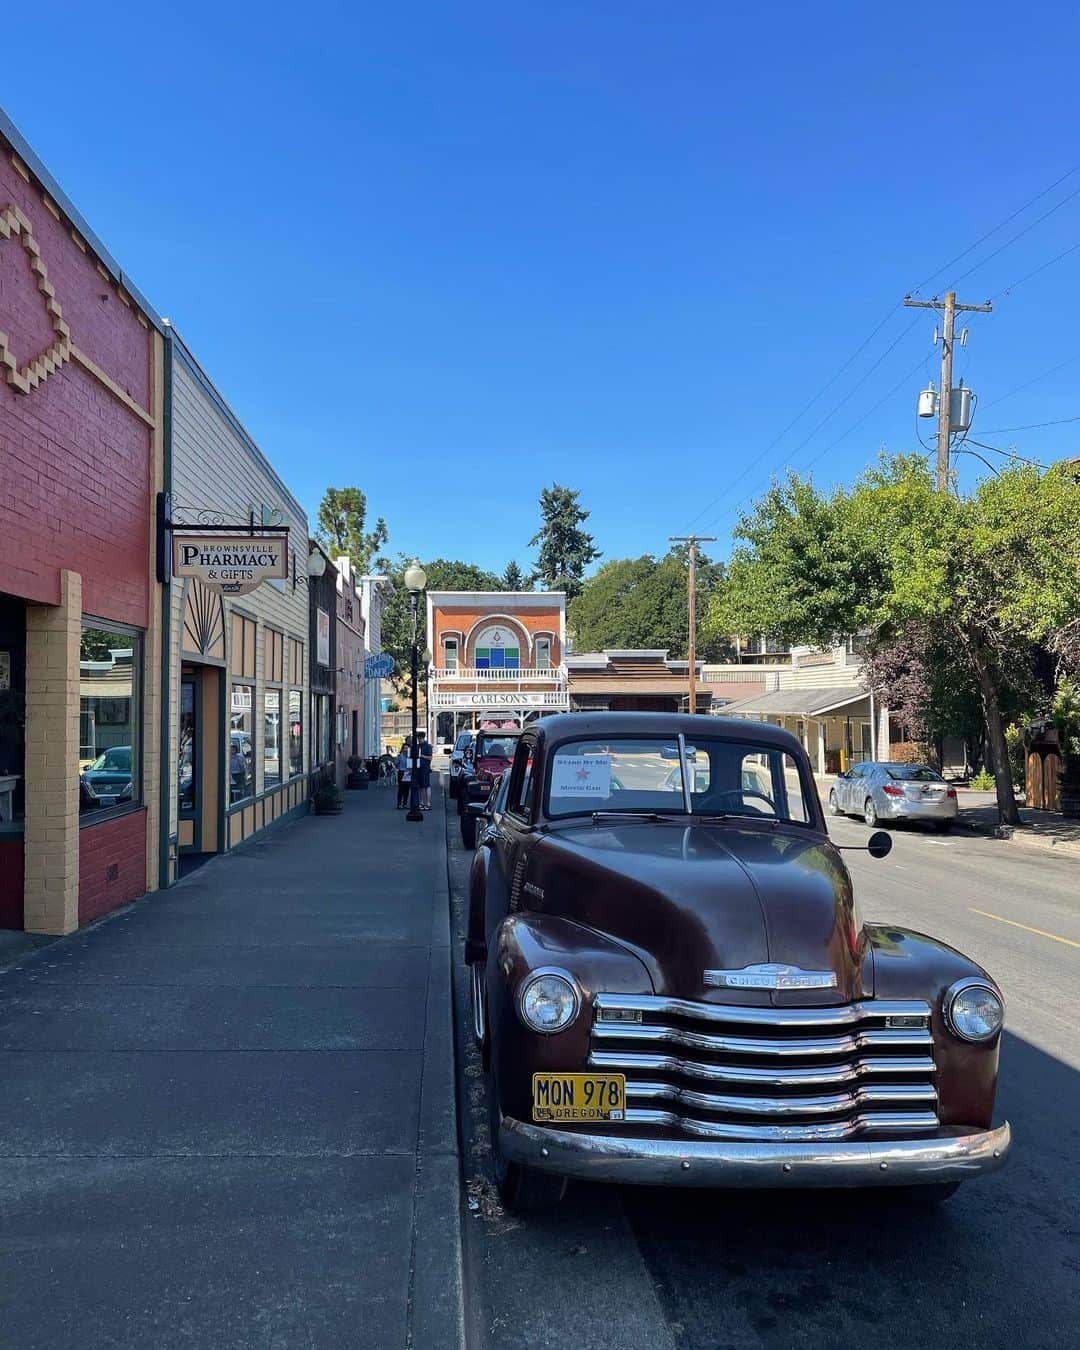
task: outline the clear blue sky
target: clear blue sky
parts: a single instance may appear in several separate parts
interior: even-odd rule
[[[554,479],[579,489],[607,558],[663,550],[670,532],[728,533],[734,506],[785,466],[814,466],[822,481],[849,480],[881,447],[913,448],[915,395],[935,368],[931,316],[889,308],[999,221],[1079,163],[1076,7],[975,3],[896,6],[629,2],[559,3],[204,4],[58,5],[36,26],[5,23],[2,98],[5,108],[136,283],[181,332],[312,516],[325,486],[358,483],[390,525],[393,550],[464,558],[501,569],[512,556],[527,565],[540,487]],[[1080,415],[1079,248],[976,318],[957,369],[982,397],[974,435],[1030,455],[1077,452],[1080,422],[1029,431],[995,430]],[[982,301],[1080,240],[1080,194],[960,283],[961,300]],[[939,289],[1080,187],[1079,171],[924,289]],[[796,427],[775,439],[883,318],[882,330]],[[1062,371],[1011,395],[1013,388],[1076,355]]]

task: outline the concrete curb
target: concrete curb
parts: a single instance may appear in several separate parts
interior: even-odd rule
[[[414,1223],[414,1244],[407,1344],[417,1350],[461,1350],[466,1345],[462,1232],[463,1221],[460,1149],[457,1124],[452,999],[448,861],[441,789],[427,818],[436,829],[436,855],[426,1009]]]

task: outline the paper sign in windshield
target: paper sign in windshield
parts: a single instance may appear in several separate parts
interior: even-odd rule
[[[608,756],[591,755],[587,756],[555,755],[553,765],[552,796],[563,798],[607,798],[610,794],[612,759]]]

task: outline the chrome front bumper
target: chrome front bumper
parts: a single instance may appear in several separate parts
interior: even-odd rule
[[[945,1133],[917,1140],[831,1143],[758,1143],[678,1141],[581,1134],[531,1124],[503,1117],[499,1138],[502,1157],[538,1169],[588,1180],[649,1185],[729,1188],[806,1187],[847,1187],[946,1183],[971,1179],[1002,1167],[1012,1138],[1009,1123],[988,1131]]]

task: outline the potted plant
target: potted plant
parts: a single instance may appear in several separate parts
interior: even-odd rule
[[[347,779],[346,788],[351,789],[367,790],[369,783],[369,774],[364,760],[359,755],[351,755],[347,760],[347,764],[350,771]]]
[[[335,783],[327,783],[318,788],[314,797],[314,806],[316,814],[339,814],[343,811],[344,793]]]

